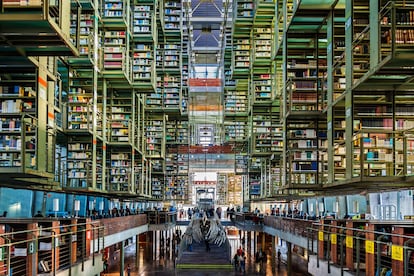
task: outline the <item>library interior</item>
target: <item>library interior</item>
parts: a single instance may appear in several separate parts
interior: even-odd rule
[[[414,0],[0,0],[0,276],[43,275],[216,275],[369,275],[414,275]]]

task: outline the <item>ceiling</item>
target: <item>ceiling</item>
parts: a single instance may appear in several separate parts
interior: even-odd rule
[[[230,14],[232,1],[226,0],[192,0],[188,5],[186,10],[187,26],[189,33],[190,78],[194,81],[190,81],[189,98],[189,119],[192,126],[193,144],[211,148],[216,145],[221,145],[221,129],[223,118],[223,74],[225,37],[232,34],[224,33],[229,30],[228,26],[232,23]],[[190,170],[195,171],[234,171],[234,159],[233,154],[201,154],[191,154]]]

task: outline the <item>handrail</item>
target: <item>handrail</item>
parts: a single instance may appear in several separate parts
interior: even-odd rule
[[[74,264],[78,264],[83,266],[86,260],[92,259],[92,265],[95,265],[95,254],[98,254],[103,248],[103,233],[104,225],[100,225],[98,221],[94,222],[90,221],[86,222],[74,223],[70,220],[65,219],[61,220],[41,218],[17,220],[7,218],[1,220],[0,224],[4,224],[7,232],[8,226],[20,225],[21,227],[34,228],[17,231],[13,231],[0,234],[0,251],[2,255],[2,260],[0,263],[0,271],[7,273],[11,271],[18,274],[29,274],[41,272],[55,273],[67,269],[71,270]],[[38,263],[33,263],[34,259],[27,257],[36,253]],[[50,224],[53,226],[42,227],[42,224]],[[82,254],[75,254],[79,252]]]

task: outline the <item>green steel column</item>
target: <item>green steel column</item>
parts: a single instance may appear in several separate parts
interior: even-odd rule
[[[334,138],[334,133],[333,118],[334,114],[333,109],[333,92],[334,88],[333,81],[333,62],[334,40],[334,26],[333,7],[328,15],[327,20],[327,41],[328,39],[327,48],[327,135],[328,143],[327,152],[330,153],[334,152],[333,144]],[[327,154],[328,162],[328,176],[327,183],[332,183],[334,180],[334,154]]]
[[[47,159],[49,155],[48,140],[48,124],[48,98],[50,90],[47,82],[48,78],[47,67],[47,61],[48,57],[39,57],[38,70],[38,80],[37,103],[37,129],[36,158],[36,162],[37,170],[41,172],[47,172]],[[24,157],[21,158],[26,160],[21,164],[25,164],[26,168],[30,164],[30,160],[28,160]],[[22,141],[22,145],[24,145],[26,141]],[[50,98],[54,100],[54,97]]]
[[[107,83],[106,79],[103,79],[102,82],[102,140],[103,138],[102,145],[102,160],[106,160],[107,156],[107,147],[106,149],[107,144],[108,130],[106,126],[108,125],[107,118]],[[107,186],[106,188],[106,162],[102,162],[102,190],[107,192],[108,188]]]
[[[282,73],[282,102],[281,100],[282,105],[283,115],[282,113],[283,119],[282,126],[284,135],[283,136],[283,142],[284,148],[282,157],[283,167],[282,172],[284,179],[283,183],[288,185],[290,182],[288,178],[287,168],[288,170],[287,161],[287,134],[286,136],[287,129],[287,125],[286,127],[287,121],[286,116],[287,112],[286,107],[287,109],[287,89],[286,85],[287,77],[287,33],[286,35],[288,15],[287,10],[288,0],[284,0],[283,5],[283,35],[281,43],[282,43]]]
[[[375,68],[378,64],[380,59],[380,54],[381,50],[380,48],[381,44],[380,35],[379,12],[378,14],[379,8],[379,1],[377,0],[370,0],[369,3],[369,9],[370,11],[369,16],[370,34],[369,32],[370,38],[370,69],[371,69]]]
[[[92,190],[97,188],[97,154],[97,120],[98,100],[97,102],[98,96],[98,88],[97,90],[98,82],[98,77],[97,79],[98,72],[98,68],[97,66],[99,62],[98,59],[98,50],[99,45],[98,36],[98,28],[99,24],[98,19],[100,17],[99,13],[99,9],[94,9],[94,32],[93,51],[94,55],[92,58],[94,64],[92,74],[93,89],[92,94],[93,92],[92,107],[92,186]],[[98,0],[94,0],[94,6],[98,8]],[[101,163],[106,163],[105,161]],[[100,188],[103,189],[103,187]]]
[[[131,188],[130,186],[130,191],[135,194],[137,190],[135,186],[135,167],[136,169],[135,162],[135,154],[136,150],[135,135],[136,123],[135,118],[135,114],[137,109],[136,102],[136,95],[135,91],[133,91],[132,96],[132,116],[131,114],[132,119],[131,126],[131,135],[130,133],[131,140],[130,142],[132,146],[131,155],[131,175],[130,182]]]
[[[353,85],[353,49],[352,45],[353,37],[353,19],[352,15],[353,7],[353,1],[346,1],[345,14],[345,48],[346,63],[345,70],[346,80],[345,103],[345,120],[346,124],[345,133],[345,141],[347,161],[346,172],[346,179],[351,179],[353,171],[353,107],[352,87]]]

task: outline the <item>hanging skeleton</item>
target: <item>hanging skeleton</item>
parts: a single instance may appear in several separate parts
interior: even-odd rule
[[[216,244],[220,246],[225,242],[227,238],[225,230],[216,214],[215,213],[214,218],[207,218],[205,214],[202,218],[196,218],[194,215],[183,236],[183,241],[188,245],[192,244],[194,241],[198,243],[203,242],[206,240],[210,243]]]

